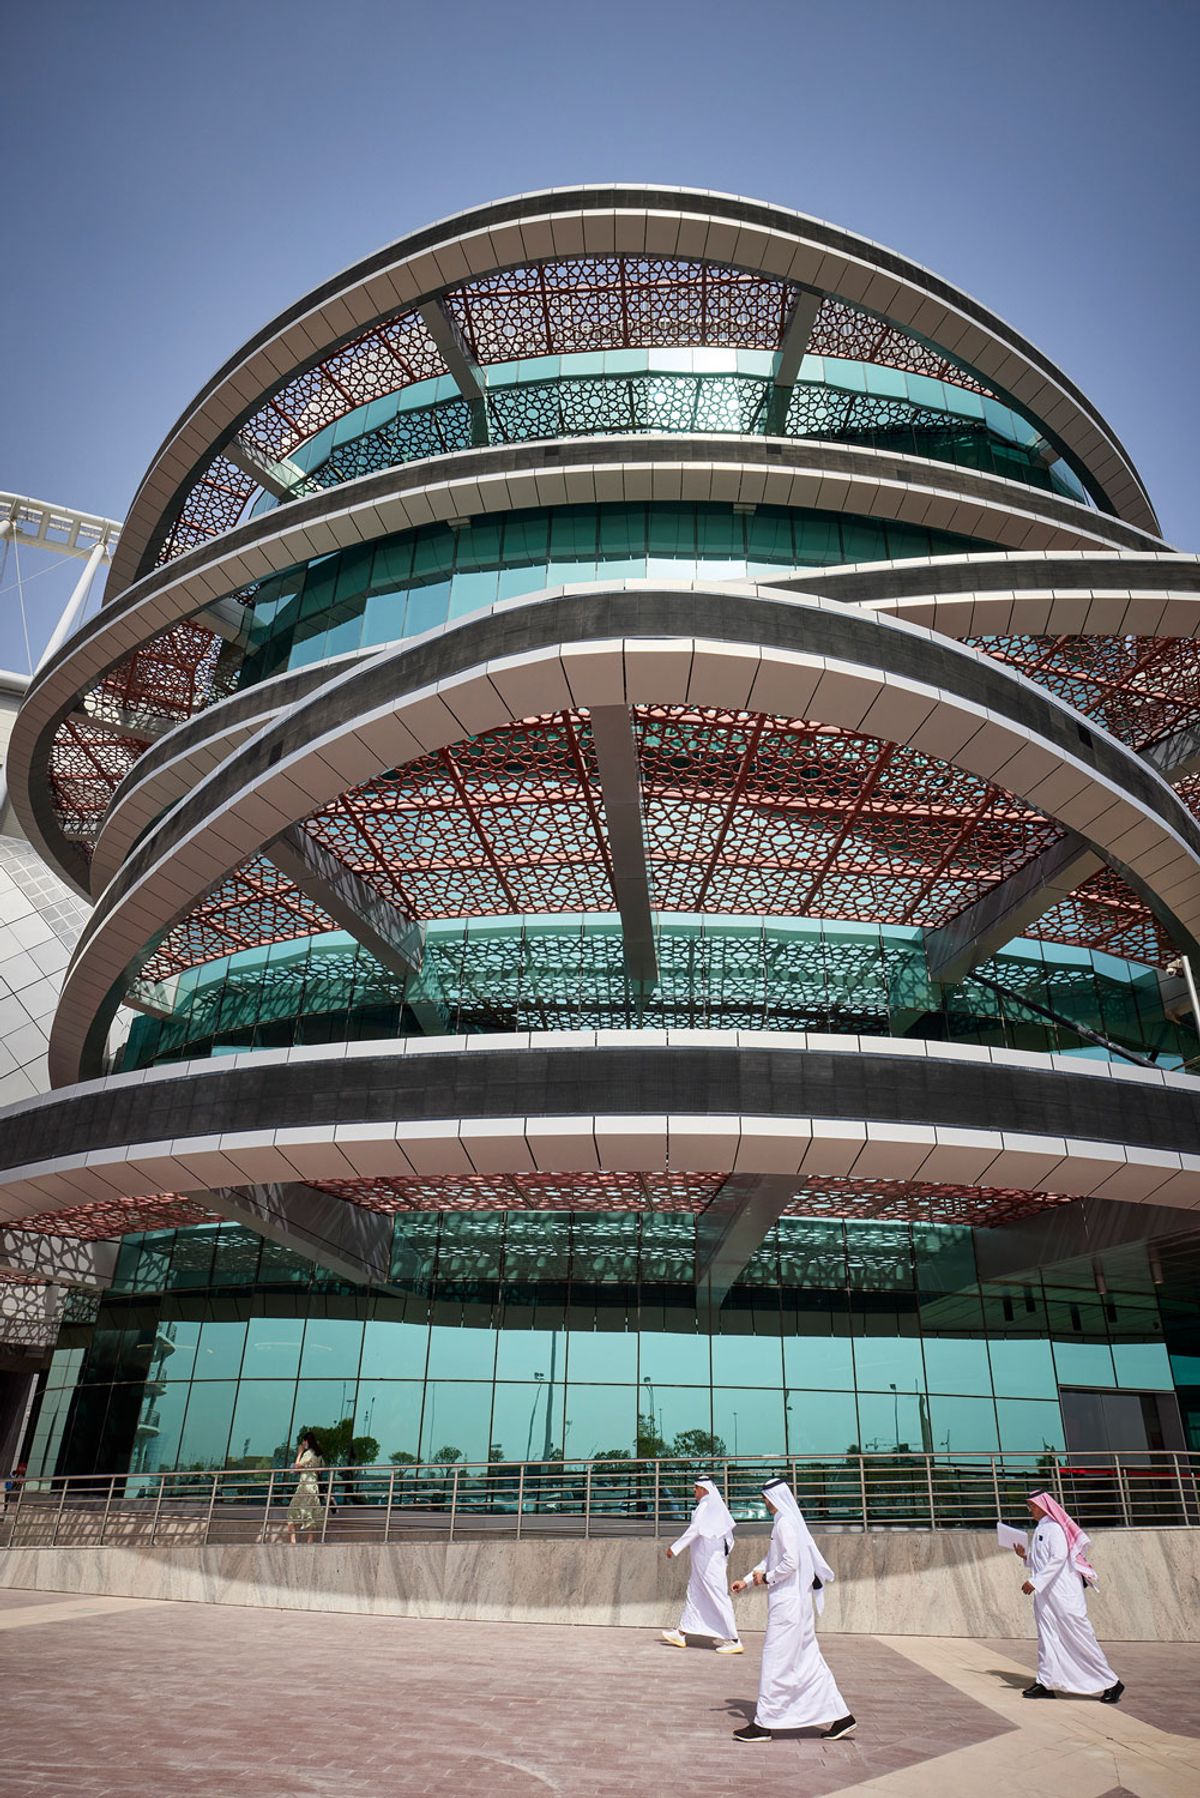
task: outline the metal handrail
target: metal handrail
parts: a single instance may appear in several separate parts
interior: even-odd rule
[[[655,1536],[681,1528],[692,1508],[694,1480],[711,1472],[721,1479],[734,1516],[747,1527],[765,1527],[768,1516],[759,1487],[784,1471],[813,1527],[821,1532],[990,1530],[1000,1513],[1020,1523],[1027,1492],[1047,1486],[1087,1528],[1200,1528],[1200,1452],[1135,1450],[1074,1456],[1062,1451],[851,1451],[781,1457],[719,1456],[712,1465],[691,1458],[590,1458],[508,1462],[430,1462],[388,1466],[334,1466],[321,1470],[325,1501],[318,1539],[335,1543],[435,1539]],[[287,1508],[299,1476],[288,1466],[239,1467],[28,1477],[0,1516],[0,1546],[42,1547],[185,1541],[192,1543],[265,1543],[287,1538]]]

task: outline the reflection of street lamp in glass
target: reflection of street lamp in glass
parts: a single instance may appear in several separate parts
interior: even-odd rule
[[[734,1454],[735,1460],[738,1456],[738,1413],[732,1412],[733,1427],[734,1447]]]
[[[890,1383],[889,1388],[892,1392],[894,1397],[894,1446],[898,1448],[899,1444],[898,1427],[898,1392],[896,1384]]]
[[[657,1441],[665,1447],[662,1430],[662,1417],[661,1408],[657,1407],[654,1385],[650,1376],[644,1376],[642,1383],[648,1388],[649,1407],[649,1419],[652,1427],[657,1427]]]

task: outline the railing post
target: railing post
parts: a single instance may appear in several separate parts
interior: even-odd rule
[[[1188,1522],[1189,1511],[1179,1453],[1174,1451],[1172,1458],[1179,1495],[1180,1505],[1180,1523],[1186,1526]]]
[[[526,1464],[521,1462],[518,1483],[517,1507],[516,1516],[516,1539],[521,1540],[522,1529]]]
[[[273,1499],[273,1493],[276,1474],[276,1470],[273,1466],[269,1474],[268,1489],[264,1505],[264,1515],[259,1537],[260,1544],[265,1544],[270,1523],[270,1512]]]
[[[858,1457],[859,1463],[862,1528],[865,1534],[868,1527],[868,1502],[865,1463],[865,1456],[860,1452]]]
[[[593,1464],[590,1460],[586,1465],[585,1474],[584,1521],[584,1536],[585,1540],[590,1538],[592,1483]]]
[[[154,1510],[152,1516],[150,1538],[150,1547],[156,1543],[165,1483],[165,1477],[161,1471],[157,1476],[157,1490]]]
[[[998,1471],[996,1463],[996,1456],[989,1456],[992,1476],[993,1489],[997,1521],[1001,1515],[1001,1500]]]
[[[448,1540],[452,1542],[454,1537],[458,1500],[459,1482],[459,1469],[457,1465],[453,1468]]]
[[[1114,1460],[1118,1490],[1124,1527],[1131,1528],[1131,1520],[1125,1470],[1119,1456],[1114,1456]]]
[[[386,1545],[390,1540],[390,1526],[394,1497],[394,1487],[397,1469],[393,1466],[390,1473],[385,1514],[384,1541]]]
[[[938,1530],[933,1477],[932,1456],[927,1452],[924,1457],[930,1522],[930,1528],[934,1531]]]
[[[656,1456],[654,1463],[654,1538],[656,1542],[660,1537],[660,1495],[661,1483],[660,1479],[661,1467],[660,1462]]]
[[[98,1547],[104,1544],[108,1521],[115,1491],[116,1475],[110,1475],[108,1491],[105,1508],[103,1513],[98,1541]]]
[[[220,1471],[214,1471],[212,1478],[212,1489],[210,1495],[207,1514],[205,1522],[203,1539],[204,1545],[208,1545],[211,1538],[211,1530],[220,1477]]]
[[[21,1481],[14,1505],[7,1535],[8,1545],[15,1545],[18,1539],[18,1528],[27,1479]]]
[[[321,1545],[325,1544],[327,1537],[327,1531],[330,1514],[334,1501],[333,1497],[334,1489],[334,1473],[332,1467],[328,1472],[328,1477],[323,1505],[320,1538]]]
[[[63,1515],[67,1496],[70,1476],[63,1476],[63,1485],[59,1508],[56,1514],[51,1540],[52,1547],[57,1545]]]

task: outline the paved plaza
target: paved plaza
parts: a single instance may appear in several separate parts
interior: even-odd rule
[[[451,1793],[461,1798],[562,1794],[566,1798],[695,1791],[779,1798],[853,1790],[925,1797],[1007,1790],[1074,1798],[1195,1794],[1200,1788],[1200,1646],[1128,1644],[1111,1653],[1130,1690],[1119,1709],[1079,1700],[1032,1705],[1019,1696],[1034,1663],[1029,1642],[827,1635],[827,1654],[861,1726],[857,1737],[834,1745],[795,1735],[758,1748],[735,1745],[729,1733],[752,1713],[762,1636],[749,1636],[743,1658],[666,1649],[651,1632],[622,1629],[428,1621],[0,1592],[0,1647],[6,1668],[0,1774],[2,1798],[206,1798]]]

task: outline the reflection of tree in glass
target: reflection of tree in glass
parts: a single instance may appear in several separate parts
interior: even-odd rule
[[[416,1458],[411,1452],[404,1450],[397,1450],[391,1452],[388,1458],[393,1465],[400,1467],[416,1465]]]
[[[449,1465],[457,1462],[463,1458],[462,1450],[448,1444],[438,1449],[432,1456],[432,1462],[436,1464]]]

